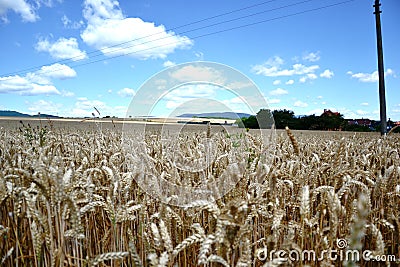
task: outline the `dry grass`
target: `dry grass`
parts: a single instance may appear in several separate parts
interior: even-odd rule
[[[0,265],[7,266],[243,266],[349,266],[356,264],[367,266],[366,262],[343,262],[327,258],[320,262],[270,259],[262,261],[258,259],[260,249],[296,251],[312,249],[318,254],[325,250],[337,248],[337,239],[346,239],[351,249],[370,249],[374,255],[392,254],[399,258],[400,232],[400,139],[397,133],[384,138],[373,134],[353,134],[287,131],[278,133],[276,145],[266,156],[257,135],[244,132],[240,137],[246,149],[239,158],[218,157],[206,171],[206,178],[219,179],[231,160],[238,161],[238,166],[231,175],[241,178],[235,188],[219,200],[194,203],[194,207],[182,208],[174,206],[172,197],[169,204],[163,203],[143,192],[136,181],[143,170],[126,165],[130,157],[121,148],[121,133],[112,127],[99,129],[55,127],[47,131],[45,143],[42,147],[34,137],[31,143],[13,126],[9,125],[0,132]],[[148,150],[146,168],[151,169],[154,175],[174,182],[196,186],[204,177],[204,172],[191,172],[178,170],[163,156],[156,128],[146,139]],[[188,132],[187,155],[197,154],[190,149],[198,136],[218,135],[220,154],[228,153],[234,144],[230,136],[206,127],[202,133]]]

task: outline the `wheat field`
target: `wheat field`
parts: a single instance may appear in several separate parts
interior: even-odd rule
[[[172,182],[195,186],[204,178],[223,179],[222,173],[232,161],[236,161],[236,167],[228,171],[227,175],[239,178],[233,189],[214,201],[197,201],[186,207],[175,206],[173,196],[167,201],[161,201],[141,188],[136,181],[144,169],[132,167],[136,155],[131,155],[122,149],[121,125],[96,123],[56,123],[49,121],[25,122],[2,122],[0,136],[0,266],[253,266],[396,266],[400,262],[393,259],[377,261],[381,255],[393,255],[400,260],[400,134],[391,134],[385,137],[372,133],[368,134],[333,132],[277,131],[275,141],[266,154],[257,132],[238,130],[234,136],[213,127],[200,126],[184,133],[186,142],[182,152],[195,158],[197,140],[201,137],[215,136],[219,153],[229,153],[236,144],[234,138],[239,138],[243,147],[242,154],[234,158],[222,156],[211,162],[206,171],[187,171],[178,169],[163,155],[159,130],[156,126],[144,138],[147,153],[141,158],[149,161],[144,163],[155,177],[163,177]],[[324,251],[343,253],[349,250],[369,250],[368,257],[357,260],[327,257]],[[300,252],[311,249],[317,256],[325,255],[317,260],[295,258],[295,251]],[[291,253],[284,258],[272,253],[279,250]]]

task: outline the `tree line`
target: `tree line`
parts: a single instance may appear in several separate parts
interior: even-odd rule
[[[254,115],[236,120],[239,127],[254,129],[260,128],[259,122],[261,123],[265,122],[266,126],[261,125],[261,128],[268,128],[266,121],[272,121],[272,115],[277,129],[284,129],[287,125],[290,129],[301,130],[328,130],[337,131],[341,130],[346,131],[353,131],[364,132],[379,131],[380,127],[380,122],[375,122],[368,126],[364,125],[350,124],[348,120],[344,119],[342,114],[335,112],[325,112],[321,115],[295,116],[293,111],[284,109],[271,111],[267,109],[261,109],[254,117]],[[389,119],[388,126],[395,126]]]

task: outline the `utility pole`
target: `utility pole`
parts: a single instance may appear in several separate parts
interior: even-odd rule
[[[378,62],[379,85],[380,112],[381,128],[381,135],[386,135],[387,131],[386,105],[385,89],[384,72],[383,56],[382,39],[381,27],[380,14],[381,13],[380,6],[380,0],[375,0],[374,6],[375,10],[374,15],[375,13],[376,27],[377,42]]]

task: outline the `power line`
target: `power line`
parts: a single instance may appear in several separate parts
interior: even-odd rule
[[[285,15],[259,21],[216,31],[195,36],[190,39],[198,39],[209,36],[238,29],[253,26],[255,25],[273,21],[316,11],[333,7],[345,4],[352,2],[357,0],[348,0],[320,7],[301,11]],[[316,0],[307,0],[282,7],[276,8],[271,10],[258,12],[252,14],[222,22],[216,23],[180,33],[178,34],[183,34],[195,31],[201,29],[207,28],[247,17],[254,16],[254,14],[258,14],[263,13],[274,10],[301,4],[307,2],[314,1]],[[179,42],[173,42],[161,45],[159,45],[143,49],[141,49],[131,52],[110,57],[106,58],[111,60],[120,57],[150,50],[179,43]],[[89,61],[84,63],[72,65],[70,67],[74,68],[96,63],[105,60],[103,59]],[[107,52],[107,54],[122,50],[124,50],[133,46],[121,48]],[[150,41],[139,44],[140,45],[159,40],[166,39],[166,37]],[[61,70],[61,69],[49,71],[46,72],[55,72]],[[14,75],[23,73],[25,72],[14,72]],[[146,37],[142,37],[137,39],[147,38]],[[100,54],[94,57],[103,55]],[[95,52],[101,51],[100,49]],[[60,63],[61,61],[55,62]],[[104,56],[106,53],[103,53]],[[203,19],[203,21],[207,19]]]
[[[120,47],[120,46],[140,40],[161,34],[161,33],[153,34],[137,38],[124,42],[113,45],[105,48],[92,51],[86,54],[88,55],[92,54],[96,54],[90,58],[94,58],[110,54],[136,46],[145,44],[165,39],[170,38],[170,36],[160,38],[139,43],[140,44],[133,44],[129,46]],[[262,11],[254,13],[244,16],[219,22],[178,33],[176,34],[181,35],[223,24],[235,21],[257,15],[290,7],[317,0],[304,0],[296,3]],[[218,15],[203,19],[176,27],[169,30],[171,31],[188,26],[219,17],[234,13],[257,6],[268,3],[274,2],[279,0],[270,0],[261,3],[246,7],[238,9]],[[3,75],[14,75],[19,74],[26,73],[30,71],[35,70],[43,66],[44,65],[39,65],[41,66],[31,67],[31,68],[5,74]],[[53,62],[46,65],[49,65],[58,63],[62,63],[70,61],[80,57],[81,56],[76,56],[71,58]],[[117,48],[109,51],[107,50],[114,47]],[[104,52],[105,49],[108,52]]]
[[[269,0],[252,5],[237,9],[220,14],[209,17],[192,22],[171,28],[167,31],[174,31],[178,29],[197,24],[206,21],[221,17],[235,13],[255,7],[278,1],[281,0]],[[107,49],[120,46],[126,44],[137,41],[162,34],[160,32],[149,35],[140,37],[130,40],[112,45],[103,49]],[[30,71],[38,69],[44,66],[44,65],[39,65],[31,67],[25,69],[13,72],[7,73],[0,76],[14,75],[22,73],[26,73]],[[69,58],[51,62],[46,65],[50,65],[59,63],[63,63],[71,61],[76,61],[73,59],[78,59],[82,56],[75,56]],[[85,54],[88,55],[100,53],[99,55],[95,55],[95,57],[100,56],[104,54],[102,49],[96,49]],[[125,47],[121,49],[127,49]],[[112,51],[108,53],[115,52]]]
[[[313,1],[317,1],[315,0],[306,0],[292,4],[283,6],[276,8],[266,10],[239,17],[219,22],[204,26],[181,32],[178,33],[178,35],[181,35],[189,33],[208,28],[224,24],[235,21],[254,16],[269,12],[291,7],[309,2]],[[102,54],[99,54],[92,57],[93,58],[110,54],[131,48],[135,46],[138,46],[170,38],[170,36],[165,36],[167,37],[164,37],[139,43],[140,44],[134,44],[127,46],[121,47],[108,51],[109,47],[103,49]],[[147,36],[135,39],[136,40],[142,39],[156,35],[160,34],[158,33]],[[134,41],[133,39],[132,41],[128,41],[114,46],[112,47],[120,46],[123,44],[129,43]],[[156,47],[152,47],[152,49],[159,47],[160,46],[154,46]],[[126,53],[129,54],[134,54],[135,52],[131,53]],[[107,52],[103,51],[106,50]],[[138,51],[141,52],[141,50]],[[174,43],[169,43],[172,44]]]
[[[251,26],[259,24],[277,20],[290,17],[299,15],[316,11],[340,5],[346,4],[357,0],[348,0],[346,1],[345,1],[329,5],[311,9],[306,10],[290,14],[273,18],[260,21],[243,25],[230,28],[213,32],[200,35],[191,38],[193,39],[197,39],[217,34],[234,30]],[[153,49],[177,43],[178,42],[174,42],[172,43],[164,44],[164,45],[147,48],[124,54],[111,57],[107,59],[112,59],[117,58],[128,55]],[[103,59],[99,59],[101,60],[92,61],[80,64],[75,65],[71,66],[75,68],[78,67],[88,65],[90,64],[99,62],[105,60]]]

